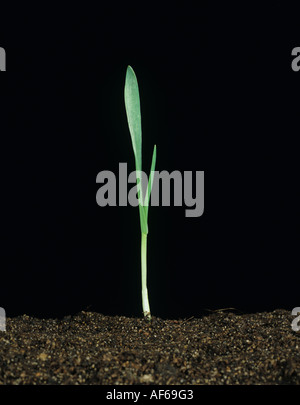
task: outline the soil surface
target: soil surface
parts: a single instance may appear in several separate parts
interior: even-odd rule
[[[291,313],[282,309],[271,312],[238,315],[237,313],[217,311],[201,318],[193,318],[182,320],[164,320],[154,317],[150,323],[141,318],[113,317],[91,312],[81,312],[74,316],[68,316],[61,320],[53,319],[38,319],[25,315],[13,318],[8,318],[6,332],[0,332],[0,384],[168,384],[184,385],[195,384],[300,384],[300,332],[294,332],[291,327]]]

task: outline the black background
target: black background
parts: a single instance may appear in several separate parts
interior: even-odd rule
[[[291,70],[291,50],[300,44],[297,11],[286,2],[274,1],[263,5],[251,2],[238,5],[210,2],[201,6],[173,6],[167,8],[146,4],[105,7],[75,6],[67,10],[40,8],[31,12],[19,9],[12,15],[1,14],[0,45],[7,51],[7,73],[1,76],[1,250],[0,304],[10,317],[25,313],[42,317],[61,317],[83,310],[130,316],[141,316],[140,259],[140,233],[138,209],[130,207],[99,207],[96,203],[96,175],[102,170],[118,171],[119,162],[127,162],[129,172],[134,170],[133,153],[126,119],[123,95],[126,69],[129,63],[137,74],[140,89],[143,133],[143,169],[149,173],[153,146],[157,144],[157,170],[205,170],[205,212],[200,218],[185,218],[185,207],[149,207],[148,263],[148,287],[152,313],[163,318],[197,317],[210,310],[231,307],[243,312],[267,311],[282,308],[290,310],[299,305],[299,193],[298,158],[300,73]]]

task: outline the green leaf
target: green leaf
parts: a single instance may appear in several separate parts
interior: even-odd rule
[[[139,91],[138,84],[136,76],[130,65],[127,68],[124,93],[126,113],[133,147],[135,158],[136,170],[142,170],[142,141],[141,118],[140,104]]]
[[[126,74],[124,94],[125,104],[126,111],[129,129],[131,137],[135,160],[136,171],[142,171],[142,141],[141,118],[140,104],[139,91],[137,79],[132,67],[128,65]],[[147,220],[144,209],[143,204],[143,194],[142,187],[140,187],[140,192],[138,193],[139,203],[139,208],[141,229],[142,233],[147,234],[148,232]]]
[[[142,139],[141,118],[140,101],[138,84],[136,76],[131,66],[127,66],[124,94],[125,105],[129,129],[131,137],[135,160],[136,171],[142,171]],[[145,199],[143,195],[142,185],[140,185],[138,194],[139,202],[139,209],[141,229],[142,233],[147,234],[148,232],[148,209],[152,187],[156,161],[156,144],[153,151],[151,167],[146,193],[145,194]],[[137,176],[137,183],[142,181]]]
[[[154,149],[153,151],[151,167],[149,177],[146,194],[145,199],[144,207],[146,220],[148,223],[148,210],[151,192],[153,183],[155,167],[156,163],[156,145],[154,145]]]

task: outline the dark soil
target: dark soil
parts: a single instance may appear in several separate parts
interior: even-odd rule
[[[82,312],[74,316],[68,316],[62,320],[33,318],[26,315],[7,319],[7,332],[0,332],[0,384],[181,384],[300,384],[300,332],[294,332],[291,327],[292,318],[289,311],[277,310],[272,312],[239,315],[226,312],[215,312],[198,319],[194,318],[183,320],[164,320],[154,317],[150,323],[140,319],[121,316],[112,317],[90,312]]]

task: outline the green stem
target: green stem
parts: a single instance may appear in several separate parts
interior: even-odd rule
[[[151,320],[151,316],[149,302],[148,298],[147,281],[147,234],[143,233],[142,232],[141,245],[141,252],[142,280],[142,301],[144,317],[148,320]]]

